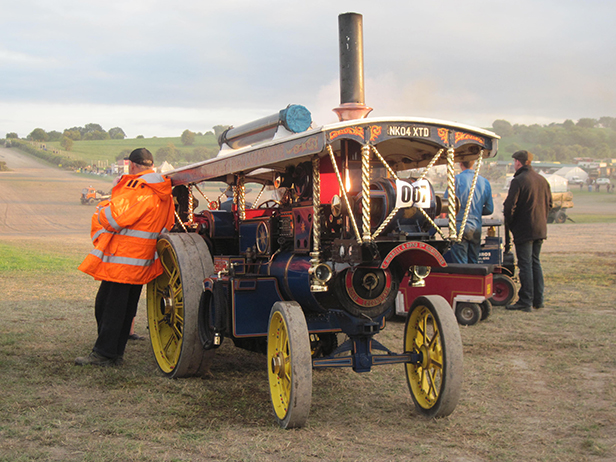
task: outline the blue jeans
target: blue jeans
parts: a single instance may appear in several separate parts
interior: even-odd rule
[[[518,261],[519,277],[521,285],[518,295],[518,299],[517,304],[527,306],[539,307],[543,305],[544,279],[540,259],[540,254],[543,240],[534,240],[515,245],[516,253]]]
[[[460,243],[456,243],[451,246],[450,251],[450,256],[453,263],[460,263],[465,264],[470,263],[474,264],[478,263],[478,257],[481,247],[480,243],[474,243],[463,239]]]

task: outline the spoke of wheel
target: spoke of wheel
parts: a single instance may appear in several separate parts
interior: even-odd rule
[[[170,257],[172,262],[168,262],[172,265],[168,265],[166,256],[170,254],[166,254],[162,259],[161,257],[161,262],[165,272],[169,275],[171,276],[175,271],[176,270],[174,258]]]
[[[427,391],[427,395],[432,397],[436,397],[437,394],[436,389],[434,378],[430,373],[429,371],[427,375],[428,377],[428,382],[429,386]]]
[[[182,334],[181,325],[182,324],[177,322],[172,324],[172,328],[176,338],[179,342],[182,338]],[[178,323],[181,326],[179,327],[178,328]]]
[[[173,335],[170,335],[168,340],[166,344],[164,345],[163,349],[167,355],[170,360],[169,356],[171,356],[168,354],[170,348],[174,342],[175,338]]]

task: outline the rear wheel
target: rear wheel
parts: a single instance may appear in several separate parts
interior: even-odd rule
[[[456,319],[451,308],[445,299],[439,296],[423,296],[417,298],[410,308],[406,323],[404,337],[404,351],[421,353],[421,361],[416,364],[409,363],[405,365],[407,382],[417,410],[426,417],[443,417],[452,413],[458,402],[462,385],[463,367],[462,343]]]
[[[197,234],[162,234],[156,247],[163,267],[163,273],[147,285],[147,307],[150,338],[155,358],[160,370],[169,377],[184,377],[208,373],[211,353],[205,352],[201,345],[198,326],[199,304],[203,288],[203,279],[214,272],[211,255],[205,241]]]
[[[295,302],[275,302],[270,315],[267,342],[268,374],[271,400],[278,423],[283,428],[294,428],[301,427],[305,424],[310,410],[312,387],[312,366],[310,340],[305,316],[299,304]]]
[[[555,217],[555,223],[557,223],[561,224],[566,222],[567,218],[567,216],[565,212],[561,210],[561,211],[558,212]]]
[[[492,296],[489,300],[493,306],[504,306],[510,304],[515,295],[515,285],[513,281],[509,276],[502,274],[493,274],[493,284],[494,292]]]
[[[476,303],[464,302],[456,303],[455,314],[458,323],[465,326],[477,324],[476,323],[480,320],[482,315],[482,311],[480,305]]]

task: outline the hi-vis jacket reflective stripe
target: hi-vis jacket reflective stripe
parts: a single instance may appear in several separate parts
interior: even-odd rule
[[[170,230],[174,223],[174,206],[172,196],[171,182],[152,170],[147,170],[137,175],[124,175],[120,181],[113,189],[110,200],[100,202],[92,218],[91,235],[95,248],[85,259],[79,267],[81,271],[91,275],[98,280],[134,284],[146,284],[162,273],[162,267],[156,251],[157,239],[160,233]]]

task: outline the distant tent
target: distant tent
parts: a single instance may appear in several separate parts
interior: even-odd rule
[[[568,188],[568,182],[566,178],[562,176],[555,174],[546,174],[542,172],[540,174],[545,177],[549,184],[551,189],[552,193],[567,192]]]
[[[174,169],[174,167],[166,161],[163,161],[163,162],[157,170],[160,173],[164,173],[170,171]]]
[[[563,167],[558,170],[554,172],[554,174],[562,176],[569,180],[573,177],[579,177],[582,181],[586,182],[588,178],[588,174],[581,168],[577,166],[571,166],[569,167]]]

